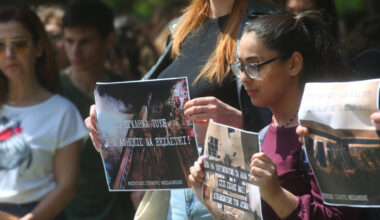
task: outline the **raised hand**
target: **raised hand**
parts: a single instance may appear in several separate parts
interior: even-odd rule
[[[197,98],[191,100],[186,103],[184,107],[185,111],[184,114],[196,123],[204,125],[208,124],[209,119],[212,119],[217,122],[239,128],[242,128],[243,125],[242,120],[242,115],[240,111],[214,97],[203,97]]]
[[[251,182],[256,185],[259,186],[261,195],[264,200],[268,198],[274,197],[280,189],[280,184],[279,186],[276,165],[265,153],[261,152],[253,155],[251,159],[250,170],[251,178]]]

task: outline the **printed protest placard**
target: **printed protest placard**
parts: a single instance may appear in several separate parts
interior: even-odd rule
[[[307,156],[321,191],[323,200],[326,204],[365,207],[380,207],[380,192],[379,188],[380,182],[380,142],[379,133],[372,124],[370,118],[371,113],[378,110],[379,90],[379,79],[362,81],[339,83],[306,83],[299,112],[299,118],[300,124],[309,128],[310,134],[304,141]]]
[[[261,204],[259,188],[250,182],[250,175],[249,171],[250,167],[251,156],[259,151],[258,137],[257,133],[250,132],[216,123],[211,120],[207,130],[206,139],[205,154],[209,156],[204,162],[204,167],[206,174],[206,179],[203,185],[203,200],[215,219],[253,219],[255,220],[262,219],[261,210]]]
[[[189,169],[198,158],[198,154],[195,135],[192,122],[183,115],[183,106],[189,99],[187,78],[174,78],[170,79],[120,82],[116,83],[97,83],[95,98],[97,111],[98,129],[104,146],[101,150],[107,181],[110,190],[135,190],[158,189],[187,188],[190,186],[188,181]]]

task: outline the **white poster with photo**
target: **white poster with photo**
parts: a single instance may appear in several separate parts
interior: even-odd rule
[[[380,182],[380,138],[379,133],[371,122],[370,115],[379,109],[379,89],[380,79],[337,83],[306,83],[298,116],[300,124],[309,128],[310,134],[304,139],[305,149],[308,158],[322,194],[323,200],[326,204],[361,207],[380,207],[380,192],[379,188]]]

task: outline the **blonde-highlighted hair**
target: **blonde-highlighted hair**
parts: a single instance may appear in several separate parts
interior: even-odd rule
[[[248,0],[235,0],[233,6],[232,11],[226,23],[222,29],[219,35],[216,48],[209,58],[207,62],[197,77],[194,82],[196,82],[202,77],[210,80],[214,80],[219,84],[221,84],[228,74],[230,70],[229,64],[235,61],[236,44],[239,27],[248,5]],[[174,35],[172,51],[172,56],[175,57],[180,55],[180,48],[187,35],[191,32],[200,24],[206,20],[211,15],[211,8],[209,0],[192,0],[192,3],[184,10],[185,16],[176,26],[173,31]]]

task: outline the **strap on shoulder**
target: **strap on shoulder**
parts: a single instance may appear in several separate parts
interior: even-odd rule
[[[259,149],[261,153],[261,146],[268,131],[270,125],[265,126],[263,129],[260,130],[258,135],[259,141]]]

